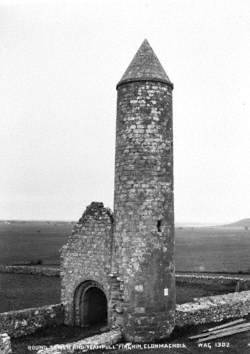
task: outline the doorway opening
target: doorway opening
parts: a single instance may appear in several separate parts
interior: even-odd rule
[[[79,285],[75,293],[74,305],[75,309],[75,325],[83,327],[98,326],[107,325],[107,299],[104,291],[101,285],[96,282],[92,281],[87,281]]]

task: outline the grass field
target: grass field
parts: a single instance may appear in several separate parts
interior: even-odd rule
[[[42,260],[43,264],[59,264],[59,249],[66,241],[68,236],[71,232],[73,224],[68,222],[57,222],[53,221],[43,222],[35,222],[16,221],[9,224],[0,221],[0,264],[23,264],[40,260]]]
[[[201,227],[199,228],[180,228],[176,230],[176,269],[179,271],[224,272],[232,273],[241,271],[250,273],[250,259],[249,255],[250,247],[250,231],[243,228],[213,227]]]
[[[60,279],[55,277],[50,277],[34,275],[20,274],[0,273],[0,312],[3,312],[15,310],[52,304],[59,303],[60,301]]]
[[[176,271],[222,272],[233,273],[241,272],[250,273],[250,259],[249,255],[250,245],[250,231],[241,228],[211,227],[198,228],[186,227],[178,227],[176,231]],[[14,222],[8,223],[0,222],[0,264],[20,264],[41,263],[45,265],[59,265],[59,248],[67,241],[67,237],[71,232],[74,223],[52,222]],[[60,302],[60,278],[18,274],[0,274],[0,312],[50,304]],[[234,291],[235,286],[220,286],[216,287],[207,285],[190,285],[177,283],[177,303],[192,301],[194,297],[213,295]]]
[[[0,273],[0,312],[4,312],[9,311],[58,303],[60,302],[60,279],[56,277],[49,277],[36,275],[4,273]],[[177,282],[176,290],[177,294],[177,303],[179,304],[192,301],[194,297],[199,297],[213,295],[217,295],[230,292],[235,290],[235,284],[230,285],[221,285],[213,286],[215,285],[198,284],[200,285],[181,283]]]
[[[241,271],[250,273],[250,259],[249,255],[250,247],[250,231],[243,228],[209,227],[200,227],[198,228],[186,227],[176,229],[176,271],[227,272],[237,272]],[[59,248],[67,241],[67,237],[71,232],[74,223],[60,222],[21,222],[19,221],[8,224],[0,221],[0,264],[22,264],[40,261],[44,264],[55,265],[59,265]]]

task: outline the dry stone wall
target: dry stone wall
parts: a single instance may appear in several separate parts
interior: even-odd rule
[[[215,322],[219,322],[226,319],[233,318],[237,318],[245,316],[250,313],[250,291],[243,291],[241,292],[236,292],[228,294],[215,296],[206,297],[202,297],[198,299],[194,302],[186,303],[181,305],[177,305],[176,310],[176,326],[181,327],[191,325],[195,325],[205,323]]]
[[[219,275],[191,274],[176,274],[176,281],[177,283],[188,284],[204,284],[213,285],[228,284],[234,286],[240,290],[249,290],[250,288],[250,277],[230,276]]]
[[[7,333],[11,337],[18,337],[33,333],[39,328],[48,327],[61,324],[64,322],[64,304],[55,304],[57,305],[52,305],[34,308],[30,308],[22,310],[0,313],[0,333]]]
[[[2,334],[0,334],[0,354],[8,354],[12,353],[10,337],[9,338],[8,334],[4,333]]]
[[[198,298],[196,301],[179,305],[176,306],[176,326],[180,327],[213,322],[219,322],[226,319],[243,317],[250,314],[250,291],[243,291],[222,295]],[[38,329],[58,325],[64,323],[64,307],[67,308],[67,304],[56,304],[58,305],[53,305],[16,311],[12,311],[0,314],[0,335],[6,334],[11,337],[17,337],[33,333]],[[115,330],[111,333],[120,333],[122,330]],[[104,338],[109,338],[109,336],[104,336]],[[4,340],[5,336],[2,337]]]
[[[53,277],[58,277],[60,276],[60,272],[58,268],[45,267],[27,266],[14,266],[0,265],[0,272],[3,273],[9,273],[26,274],[39,275]]]

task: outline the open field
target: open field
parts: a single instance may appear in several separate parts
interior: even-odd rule
[[[177,227],[176,232],[176,271],[222,272],[233,273],[243,272],[250,273],[250,259],[249,255],[250,245],[250,231],[243,228],[209,227],[200,228],[186,227]],[[59,249],[66,241],[73,227],[73,223],[67,222],[51,222],[14,222],[8,223],[0,222],[0,264],[20,264],[39,263],[45,265],[59,265]],[[0,274],[0,312],[55,303],[60,302],[60,278],[18,274]],[[177,303],[192,301],[193,297],[221,294],[235,290],[235,286],[221,286],[217,287],[206,285],[200,286],[177,283]]]
[[[42,222],[36,221],[29,222],[25,221],[13,221],[8,224],[0,221],[0,264],[25,264],[31,262],[36,262],[40,260],[45,264],[59,264],[59,249],[66,241],[68,236],[71,232],[73,224],[69,222],[43,221]]]
[[[14,310],[18,310],[27,308],[59,303],[60,301],[60,279],[56,277],[50,277],[37,275],[5,273],[0,273],[0,312],[4,312]],[[179,304],[191,301],[196,297],[216,295],[235,291],[235,283],[226,285],[202,284],[190,284],[177,282],[176,287],[177,297],[176,301]]]
[[[4,312],[8,311],[24,309],[25,308],[36,307],[46,305],[55,304],[60,302],[60,279],[55,277],[49,277],[36,275],[24,274],[16,274],[0,273],[0,312]]]
[[[250,273],[250,259],[249,255],[250,245],[250,232],[241,227],[219,227],[215,228],[211,227],[177,227],[176,232],[176,271],[224,272],[231,273],[246,272]],[[73,227],[73,223],[59,222],[16,222],[6,223],[0,222],[0,264],[28,264],[59,265],[59,249],[66,241]],[[60,302],[60,279],[56,277],[51,277],[23,274],[0,273],[0,312],[14,310],[51,304]],[[13,353],[18,354],[30,353],[26,346],[30,345],[49,345],[53,343],[62,343],[79,339],[87,334],[82,332],[82,329],[72,331],[71,329],[63,326],[51,330],[38,332],[37,334],[13,340]],[[235,291],[235,283],[225,285],[193,284],[181,283],[177,281],[177,304],[191,301],[195,298],[205,296],[221,294]],[[230,339],[230,344],[235,345],[235,353],[241,354],[246,347],[249,340],[245,334],[239,334]],[[187,340],[187,336],[176,333],[171,340],[179,342],[184,341],[193,353],[200,352],[194,344]],[[242,343],[239,348],[237,342]]]
[[[176,271],[224,272],[233,273],[241,271],[250,273],[250,259],[249,255],[250,247],[250,230],[246,230],[242,227],[178,227],[176,230]],[[46,265],[59,265],[59,249],[66,241],[68,236],[71,232],[74,223],[66,222],[28,222],[16,221],[9,224],[0,221],[0,264],[22,264],[41,261]]]
[[[239,227],[232,228],[226,227],[200,227],[198,228],[178,228],[176,231],[176,270],[180,271],[221,272],[225,272],[232,273],[241,271],[250,273],[250,259],[249,255],[250,249],[250,231]]]

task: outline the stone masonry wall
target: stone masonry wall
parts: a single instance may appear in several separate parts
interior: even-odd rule
[[[210,275],[192,274],[176,274],[176,283],[189,284],[206,284],[210,285],[223,284],[228,284],[233,286],[238,287],[238,291],[241,290],[249,290],[250,288],[250,277],[247,277],[243,278],[239,276]]]
[[[111,268],[111,256],[113,224],[113,218],[109,209],[104,208],[103,203],[93,202],[86,210],[76,226],[66,245],[63,246],[61,254],[61,280],[62,284],[61,291],[61,296],[62,302],[67,302],[65,313],[65,323],[74,325],[74,294],[79,285],[84,282],[92,280],[101,285],[106,295],[107,299],[109,298],[109,275]]]
[[[124,288],[123,282],[120,277],[115,274],[111,273],[110,276],[110,294],[112,294],[112,296],[110,296],[108,309],[109,307],[109,323],[111,327],[116,329],[119,328],[123,331],[124,321],[123,311],[124,307],[124,296],[123,292]]]
[[[12,352],[11,345],[10,336],[9,338],[8,334],[4,333],[2,334],[0,334],[0,353],[3,354],[10,354]]]
[[[119,275],[123,283],[123,300],[125,337],[129,340],[142,341],[145,334],[148,341],[163,337],[171,332],[174,326],[175,298],[174,263],[174,219],[173,196],[173,146],[172,123],[172,87],[160,82],[136,81],[120,85],[118,89],[116,135],[114,216],[115,223],[114,236],[114,243],[113,272]]]
[[[39,275],[53,277],[58,277],[60,276],[60,272],[58,268],[43,267],[31,266],[14,266],[0,265],[0,273],[9,273],[26,274]]]
[[[22,310],[0,313],[0,333],[7,333],[11,337],[17,337],[33,333],[38,329],[44,327],[48,327],[61,324],[64,322],[64,304],[58,304],[56,305],[52,305],[34,308],[30,308]]]
[[[233,318],[237,318],[245,316],[250,313],[250,291],[243,291],[241,292],[236,292],[228,294],[206,297],[202,297],[193,302],[177,305],[176,310],[176,326],[180,327],[200,324],[214,322],[219,322],[226,319]]]

